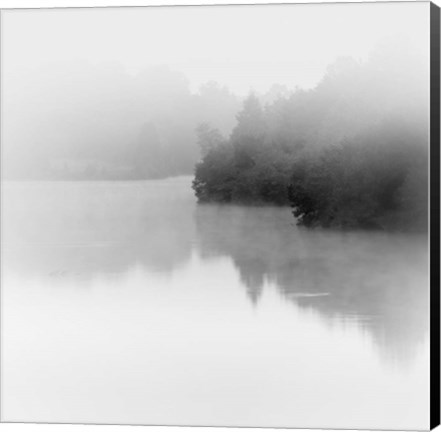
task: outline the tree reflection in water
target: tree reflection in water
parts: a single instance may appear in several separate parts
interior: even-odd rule
[[[355,323],[371,333],[382,354],[390,361],[408,361],[415,355],[427,335],[428,321],[428,261],[427,236],[369,231],[350,231],[312,230],[295,226],[289,209],[282,208],[225,206],[204,205],[197,208],[195,217],[201,257],[230,256],[238,271],[251,302],[257,305],[266,285],[273,284],[287,300],[317,312],[325,319]]]
[[[428,254],[426,236],[368,231],[350,231],[313,230],[297,227],[289,209],[269,207],[247,207],[220,205],[196,205],[190,186],[190,178],[150,182],[114,183],[99,182],[15,184],[6,185],[3,190],[3,268],[5,275],[13,273],[28,277],[36,276],[55,280],[60,277],[75,278],[81,287],[97,275],[123,279],[130,268],[140,266],[148,271],[168,274],[186,265],[194,254],[204,261],[220,257],[231,258],[251,303],[257,307],[267,287],[274,286],[285,299],[301,308],[313,311],[329,324],[336,320],[358,326],[371,334],[383,357],[389,361],[410,361],[426,338],[428,329]]]

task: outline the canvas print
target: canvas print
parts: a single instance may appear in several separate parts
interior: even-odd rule
[[[88,423],[158,425],[420,430],[429,429],[430,351],[429,192],[430,128],[431,3],[425,2],[88,8],[1,10],[1,421],[8,422]]]

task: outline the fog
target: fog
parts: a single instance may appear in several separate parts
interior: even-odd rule
[[[2,363],[3,418],[8,421],[139,424],[346,428],[426,429],[427,425],[428,381],[428,260],[426,236],[359,231],[310,230],[296,226],[289,208],[231,206],[214,204],[198,205],[190,187],[190,176],[170,179],[135,182],[7,182],[2,193]]]
[[[275,82],[289,86],[312,87],[321,79],[328,64],[341,55],[364,59],[379,41],[400,35],[420,43],[428,24],[427,5],[402,3],[397,5],[379,4],[294,5],[272,6],[258,5],[252,6],[178,7],[126,8],[10,11],[3,12],[3,59],[6,67],[5,74],[14,74],[19,70],[37,73],[42,66],[50,68],[59,64],[71,64],[79,60],[96,64],[115,62],[133,75],[152,65],[165,64],[184,73],[189,79],[194,91],[205,82],[213,80],[227,86],[235,93],[246,95],[250,89],[265,93]]]
[[[2,174],[4,178],[23,179],[121,179],[162,177],[192,173],[199,154],[195,129],[202,123],[207,123],[228,139],[233,129],[244,98],[253,90],[264,105],[288,97],[297,89],[313,89],[320,84],[336,60],[343,57],[363,63],[385,52],[376,62],[376,67],[386,68],[388,81],[381,90],[376,83],[363,82],[364,103],[360,104],[355,130],[371,123],[364,116],[364,107],[384,110],[384,105],[405,106],[414,96],[417,100],[412,114],[424,112],[427,101],[428,5],[403,3],[399,4],[356,4],[317,5],[126,8],[51,10],[16,10],[2,12]],[[327,120],[330,127],[321,128],[327,140],[335,131],[343,115],[338,106]],[[337,131],[338,139],[349,133],[348,121]],[[317,122],[316,114],[312,111],[307,118],[307,122]],[[342,87],[333,91],[344,95],[352,90]],[[401,55],[396,46],[405,47]],[[393,67],[388,53],[393,53]]]
[[[428,306],[429,2],[294,5],[25,10],[2,11],[1,273],[2,357],[2,420],[13,421],[370,429],[428,429],[429,369]]]

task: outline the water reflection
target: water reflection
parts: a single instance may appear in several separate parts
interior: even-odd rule
[[[389,360],[406,362],[416,355],[425,339],[427,331],[428,290],[427,243],[426,237],[376,232],[343,232],[324,230],[312,230],[295,227],[289,210],[278,208],[245,208],[230,206],[214,206],[198,206],[196,213],[196,224],[201,256],[208,257],[225,255],[231,257],[239,273],[251,302],[257,305],[266,285],[274,284],[285,298],[303,308],[309,308],[319,312],[325,319],[354,323],[371,332],[382,354]]]
[[[51,281],[70,280],[82,281],[85,287],[95,276],[124,279],[125,272],[138,265],[147,271],[170,274],[188,264],[194,252],[206,262],[222,257],[229,258],[235,266],[250,302],[257,307],[265,289],[273,285],[285,299],[304,309],[316,312],[330,326],[335,320],[357,326],[371,334],[382,357],[388,361],[410,363],[426,339],[428,302],[427,239],[417,236],[368,232],[339,232],[301,229],[296,227],[289,209],[277,208],[251,208],[234,206],[196,205],[187,179],[172,179],[164,181],[121,183],[23,183],[5,184],[3,191],[3,268],[5,275],[16,274],[29,278],[38,277]]]
[[[117,274],[122,274],[135,265],[141,265],[152,271],[169,272],[188,261],[194,237],[194,225],[193,216],[194,202],[189,193],[188,183],[174,179],[166,181],[121,183],[94,182],[17,183],[6,183],[3,189],[3,232],[2,241],[6,270],[30,276],[34,275],[56,277],[76,276],[87,280],[98,274],[108,275],[113,278]]]

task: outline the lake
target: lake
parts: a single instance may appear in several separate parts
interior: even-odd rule
[[[308,230],[297,226],[289,208],[197,205],[188,176],[163,180],[132,182],[4,182],[2,186],[2,421],[95,423],[392,429],[428,429],[429,407],[428,286],[428,244],[425,236],[367,231]]]

